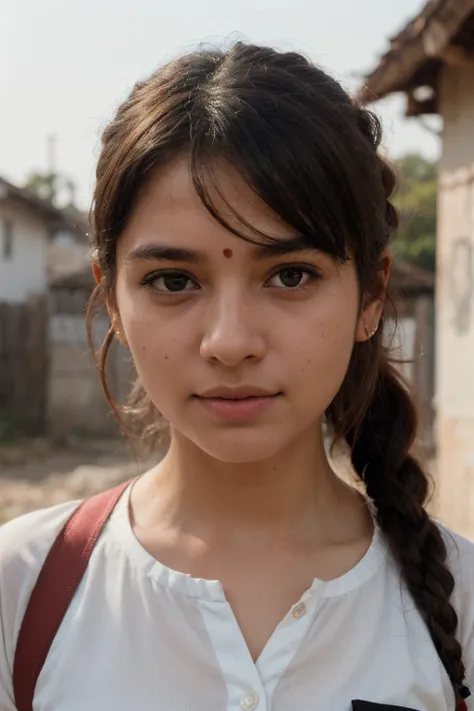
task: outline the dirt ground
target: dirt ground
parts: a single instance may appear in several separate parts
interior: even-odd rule
[[[98,492],[139,474],[159,459],[159,455],[148,457],[133,451],[132,447],[124,441],[86,441],[78,440],[60,448],[55,447],[43,440],[18,443],[0,447],[0,525],[10,519],[29,511],[49,506],[69,500],[81,499]]]

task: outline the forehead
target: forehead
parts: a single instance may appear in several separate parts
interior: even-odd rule
[[[153,239],[163,239],[167,242],[190,240],[208,245],[218,237],[233,237],[208,211],[201,201],[194,188],[188,159],[183,158],[156,172],[141,193],[127,223],[123,238],[130,245]],[[259,197],[235,169],[223,163],[213,174],[214,185],[209,188],[210,197],[220,216],[233,228],[243,235],[255,240],[255,230],[275,238],[287,239],[293,232]],[[244,240],[237,239],[232,247],[244,249],[252,247]],[[229,246],[218,243],[220,248]]]

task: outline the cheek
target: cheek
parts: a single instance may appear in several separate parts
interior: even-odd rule
[[[329,300],[325,308],[316,308],[306,320],[304,328],[295,321],[288,323],[292,335],[287,340],[287,358],[291,361],[296,385],[314,402],[315,398],[321,402],[323,411],[328,406],[337,393],[345,377],[353,349],[357,314],[351,302],[335,297]]]
[[[124,298],[122,302],[124,306],[120,309],[120,299],[118,303],[122,325],[138,375],[145,389],[155,402],[160,393],[165,392],[172,386],[175,390],[179,380],[178,374],[182,367],[182,361],[189,348],[184,341],[187,332],[178,326],[174,320],[158,318],[158,310],[144,299],[136,299]]]
[[[301,372],[318,368],[321,376],[327,375],[329,378],[333,371],[338,371],[347,367],[352,351],[354,339],[354,326],[343,320],[339,321],[334,320],[331,324],[315,323],[305,334],[301,334],[292,340],[291,354],[293,358],[300,361]]]

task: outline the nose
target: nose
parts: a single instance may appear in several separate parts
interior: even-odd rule
[[[201,340],[200,353],[203,358],[209,361],[218,362],[228,367],[236,367],[243,361],[248,359],[261,360],[266,353],[266,341],[264,333],[263,320],[256,305],[243,295],[229,289],[227,293],[214,300],[204,324],[204,332]]]

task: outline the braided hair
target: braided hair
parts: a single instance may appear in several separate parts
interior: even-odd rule
[[[447,549],[439,527],[430,517],[425,509],[430,493],[430,478],[411,451],[417,434],[417,413],[405,383],[389,358],[383,343],[384,334],[382,327],[366,343],[356,344],[346,379],[328,414],[336,435],[344,438],[349,446],[352,465],[375,506],[377,523],[383,532],[398,563],[405,583],[426,624],[437,652],[449,677],[458,703],[471,694],[465,683],[465,671],[462,648],[456,637],[458,616],[451,602],[455,581],[447,565]],[[388,233],[393,234],[398,226],[398,214],[390,200],[396,184],[396,174],[381,157],[377,155],[380,171],[380,178],[385,194],[385,220]],[[380,140],[380,126],[375,116],[366,110],[358,109],[358,126],[377,152]],[[367,392],[365,401],[354,397],[354,383],[358,383],[357,392]],[[352,404],[355,400],[357,409]]]
[[[117,242],[137,197],[153,170],[184,154],[190,156],[190,169],[195,191],[213,217],[240,238],[263,242],[273,239],[240,220],[245,229],[238,231],[239,216],[233,213],[231,225],[221,216],[212,201],[212,171],[222,159],[235,167],[264,202],[287,224],[339,263],[353,260],[358,276],[361,311],[367,299],[385,300],[380,278],[381,260],[397,227],[397,214],[390,200],[395,184],[395,174],[379,154],[381,126],[374,114],[356,104],[333,78],[301,55],[238,42],[226,50],[201,49],[170,62],[134,88],[104,133],[92,211],[93,245],[104,278],[92,297],[88,318],[89,334],[97,300],[113,292]],[[411,452],[418,425],[411,397],[391,361],[383,340],[383,327],[364,343],[356,343],[343,384],[325,415],[335,437],[347,441],[354,468],[375,505],[378,524],[388,540],[410,594],[424,620],[453,687],[457,702],[468,694],[461,646],[456,636],[458,621],[451,599],[455,582],[447,564],[447,550],[438,527],[425,510],[429,489],[427,476]],[[138,381],[127,413],[136,420],[146,419],[146,434],[160,431],[159,415]],[[111,328],[98,359],[102,380],[111,405],[125,428],[124,415],[109,393],[105,377],[107,353],[115,335]]]

